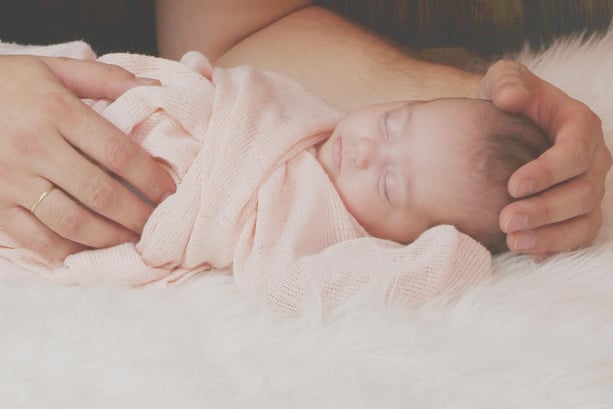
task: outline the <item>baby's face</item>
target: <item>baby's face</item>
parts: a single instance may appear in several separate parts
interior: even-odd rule
[[[477,130],[481,120],[478,107],[483,101],[452,99],[442,99],[432,101],[400,102],[370,106],[351,113],[340,122],[329,139],[322,144],[317,153],[318,160],[331,179],[347,208],[361,225],[374,236],[405,243],[413,241],[428,228],[438,224],[460,224],[466,222],[467,216],[465,209],[471,207],[471,199],[477,192],[471,162],[471,153],[483,138]]]

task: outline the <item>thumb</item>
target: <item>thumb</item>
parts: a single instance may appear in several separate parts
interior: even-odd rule
[[[504,111],[512,113],[518,113],[526,110],[532,101],[533,98],[531,86],[531,74],[522,63],[514,61],[500,60],[490,67],[481,81],[480,93],[482,98],[490,99],[496,107]]]
[[[133,87],[147,85],[160,85],[159,81],[151,79],[138,77],[126,70],[116,65],[107,64],[95,61],[89,61],[66,58],[54,58],[48,57],[43,59],[45,63],[60,81],[71,91],[76,95],[83,98],[96,98],[115,99]]]

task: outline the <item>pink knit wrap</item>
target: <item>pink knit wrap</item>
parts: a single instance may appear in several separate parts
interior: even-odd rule
[[[380,288],[383,302],[398,301],[421,302],[444,292],[458,290],[489,276],[491,258],[486,249],[451,226],[439,226],[431,229],[407,246],[369,236],[346,209],[331,182],[312,153],[312,146],[328,136],[342,114],[334,110],[298,84],[278,74],[259,71],[247,66],[230,69],[212,69],[204,58],[191,54],[189,65],[141,55],[113,54],[100,57],[100,61],[119,65],[140,76],[160,79],[163,87],[141,87],[130,90],[115,101],[87,101],[95,110],[133,138],[168,167],[177,184],[177,191],[158,206],[146,225],[140,241],[99,250],[86,251],[68,257],[63,264],[52,265],[20,246],[0,231],[0,256],[37,274],[62,283],[83,285],[106,284],[133,286],[170,283],[214,269],[231,270],[239,290],[255,294],[274,306],[296,313],[303,311],[304,303],[314,301],[327,311],[362,290]],[[96,58],[90,48],[81,42],[48,47],[28,47],[0,44],[0,54],[62,55],[86,59]]]

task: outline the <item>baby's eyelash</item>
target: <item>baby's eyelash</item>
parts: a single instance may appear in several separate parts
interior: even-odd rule
[[[382,116],[380,123],[381,132],[385,140],[389,141],[392,139],[390,134],[389,133],[388,122],[388,118],[389,112],[385,112]]]
[[[381,179],[382,188],[383,194],[386,200],[391,203],[391,201],[389,195],[388,179],[389,171],[387,168],[383,173]]]

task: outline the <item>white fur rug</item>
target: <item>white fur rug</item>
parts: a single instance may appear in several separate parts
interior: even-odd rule
[[[538,265],[526,257],[505,255],[496,260],[496,276],[457,300],[439,299],[416,310],[375,310],[357,302],[324,322],[309,316],[296,320],[257,305],[238,294],[229,275],[212,275],[172,289],[65,288],[27,276],[15,276],[15,267],[0,264],[0,291],[0,408],[389,408],[539,408],[573,408],[594,409],[613,408],[613,184],[605,201],[606,217],[598,248],[560,256]],[[582,46],[578,40],[559,43],[539,58],[524,52],[520,58],[538,73],[587,103],[602,116],[607,137],[613,142],[613,33],[601,40],[592,40]]]

